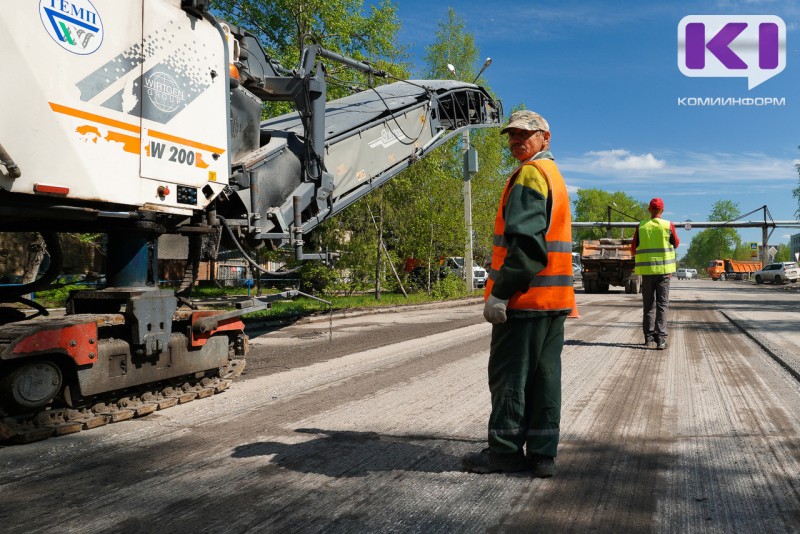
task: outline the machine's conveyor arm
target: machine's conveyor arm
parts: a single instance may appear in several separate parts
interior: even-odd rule
[[[246,207],[248,220],[239,220],[238,225],[247,227],[250,239],[272,241],[282,245],[292,240],[298,197],[303,233],[307,233],[326,218],[341,211],[465,129],[498,126],[502,113],[501,104],[476,85],[460,81],[424,81],[396,82],[326,103],[323,128],[314,128],[325,132],[323,176],[317,180],[306,172],[308,158],[316,157],[307,148],[307,121],[298,114],[284,115],[262,123],[262,137],[269,140],[265,145],[241,158],[235,165],[244,185],[235,192],[242,212]]]

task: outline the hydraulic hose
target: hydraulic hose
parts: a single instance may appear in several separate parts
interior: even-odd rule
[[[12,159],[8,153],[0,143],[0,164],[4,165],[8,169],[9,175],[13,178],[17,178],[21,177],[21,171],[14,161]]]
[[[217,218],[225,229],[236,247],[245,259],[254,269],[270,276],[284,276],[298,271],[303,266],[299,266],[287,271],[282,271],[282,272],[266,270],[260,266],[246,253],[226,221],[224,217],[217,215]]]

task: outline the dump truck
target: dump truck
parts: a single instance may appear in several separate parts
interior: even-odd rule
[[[730,259],[719,259],[715,260],[711,260],[706,270],[709,277],[713,280],[748,280],[754,272],[760,270],[762,266],[761,261],[738,260]]]
[[[635,260],[631,250],[632,239],[618,239],[605,238],[598,240],[586,240],[582,241],[581,266],[581,274],[585,293],[607,293],[610,286],[622,286],[627,294],[635,294],[641,291],[641,276],[634,274]]]

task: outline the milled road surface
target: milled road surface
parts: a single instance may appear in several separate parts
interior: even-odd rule
[[[800,383],[793,375],[800,320],[800,294],[785,287],[757,286],[749,282],[673,281],[669,347],[664,351],[642,349],[640,297],[617,292],[606,295],[577,294],[581,319],[569,320],[564,351],[562,437],[556,478],[540,480],[525,474],[480,476],[460,471],[460,456],[484,446],[489,403],[485,372],[491,327],[480,320],[480,304],[336,318],[331,342],[326,321],[302,323],[253,337],[249,371],[228,392],[134,420],[29,445],[0,449],[0,522],[3,532],[495,532],[646,532],[796,532],[800,526]]]

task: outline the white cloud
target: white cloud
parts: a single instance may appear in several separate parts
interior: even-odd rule
[[[599,151],[590,152],[585,155],[595,159],[589,163],[591,167],[600,170],[627,171],[647,171],[663,169],[666,165],[666,161],[658,159],[650,153],[635,155],[626,150],[618,149],[613,150]]]
[[[572,174],[579,183],[584,180],[594,181],[598,178],[606,178],[617,185],[650,183],[656,177],[674,185],[684,184],[707,193],[716,194],[719,187],[732,187],[734,183],[739,188],[779,189],[784,190],[788,186],[794,187],[797,183],[798,175],[795,165],[800,163],[797,159],[784,159],[760,153],[689,152],[664,150],[635,154],[625,149],[592,151],[579,156],[556,157],[559,168]]]

